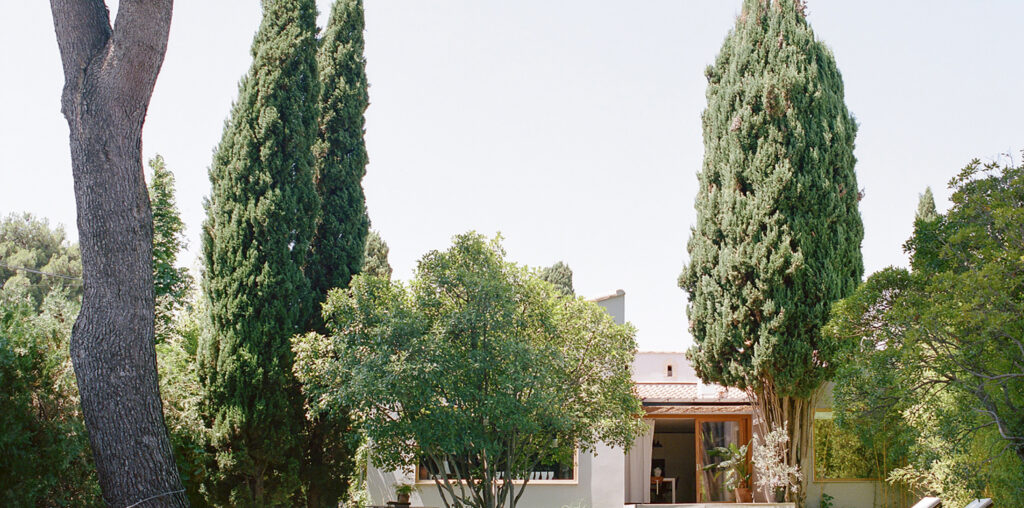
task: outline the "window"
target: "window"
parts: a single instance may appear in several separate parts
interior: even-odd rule
[[[881,450],[874,450],[864,445],[855,433],[838,427],[830,410],[817,410],[814,415],[813,426],[814,475],[816,480],[873,480],[881,477],[880,465],[882,461]]]
[[[666,371],[667,377],[673,377],[673,367],[670,363],[669,365],[667,365]]]
[[[552,462],[548,463],[540,462],[529,475],[531,482],[555,480],[566,481],[576,481],[576,460],[568,463]],[[416,477],[417,482],[433,482],[435,477],[441,472],[431,460],[420,459]],[[446,462],[442,465],[447,468],[445,472],[451,481],[455,479],[455,465]],[[472,469],[472,465],[466,460],[459,460],[458,469],[464,473],[468,469]]]

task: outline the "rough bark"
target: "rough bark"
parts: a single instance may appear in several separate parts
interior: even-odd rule
[[[115,507],[187,506],[187,501],[172,454],[159,395],[154,342],[154,302],[152,268],[152,218],[141,159],[141,129],[166,49],[173,0],[121,0],[113,28],[103,0],[50,0],[65,78],[61,109],[70,127],[70,146],[84,279],[83,306],[73,329],[70,350],[101,489],[106,503]]]

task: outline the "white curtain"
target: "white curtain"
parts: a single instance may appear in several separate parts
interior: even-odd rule
[[[626,504],[650,503],[650,482],[652,463],[652,447],[654,431],[654,419],[643,419],[647,427],[645,432],[637,438],[630,449],[626,454]]]

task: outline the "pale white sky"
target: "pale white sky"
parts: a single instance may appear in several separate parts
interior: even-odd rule
[[[686,259],[685,245],[695,217],[696,173],[703,159],[700,115],[705,106],[703,68],[713,60],[742,2],[738,0],[597,1],[367,0],[366,47],[371,105],[367,113],[368,175],[364,182],[371,220],[390,246],[397,278],[410,278],[417,259],[428,250],[447,246],[452,235],[472,229],[491,235],[501,230],[511,259],[539,267],[562,259],[573,267],[577,292],[590,297],[625,289],[627,319],[637,325],[641,350],[683,350],[692,342],[686,331],[685,295],[674,283]],[[846,102],[860,124],[856,152],[859,183],[867,191],[861,206],[866,232],[863,249],[867,273],[906,261],[900,247],[909,235],[919,192],[931,185],[943,210],[947,205],[946,182],[972,157],[990,158],[1024,149],[1023,1],[811,0],[808,16],[818,36],[832,47],[846,84]],[[177,176],[178,198],[191,244],[181,263],[193,265],[203,216],[202,199],[209,191],[207,169],[241,77],[250,64],[249,47],[261,13],[257,0],[177,1],[169,47],[144,130],[144,157],[162,153]],[[62,78],[48,2],[31,1],[6,4],[0,31],[0,214],[26,210],[66,225],[75,238],[75,210],[65,122],[58,111]],[[331,4],[320,0],[321,24]]]

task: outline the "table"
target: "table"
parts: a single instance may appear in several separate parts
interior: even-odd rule
[[[676,502],[676,477],[659,477],[651,476],[651,484],[655,486],[656,490],[656,493],[660,493],[660,488],[661,484],[666,483],[671,484],[672,492],[672,503],[675,504]]]

